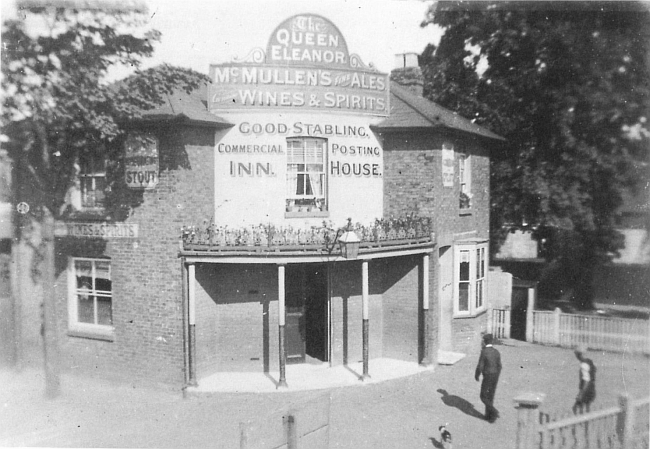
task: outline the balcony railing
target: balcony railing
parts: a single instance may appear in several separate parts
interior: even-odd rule
[[[181,229],[182,249],[186,251],[251,251],[255,252],[270,251],[303,251],[332,252],[338,235],[343,231],[353,230],[361,240],[360,249],[368,248],[401,245],[425,244],[433,241],[431,218],[408,215],[400,218],[393,217],[377,219],[371,225],[353,224],[350,219],[347,226],[335,227],[332,222],[323,222],[321,226],[316,226],[309,228],[279,227],[272,225],[261,225],[239,228],[219,225],[206,219],[201,226],[185,226]]]

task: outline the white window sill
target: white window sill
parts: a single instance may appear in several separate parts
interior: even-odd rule
[[[77,324],[70,326],[66,335],[73,337],[82,338],[114,342],[114,327],[110,326],[96,325],[89,325]]]
[[[472,313],[467,312],[459,313],[460,312],[455,312],[451,318],[458,319],[474,318],[478,317],[487,312],[487,308],[481,308],[481,309],[471,312]]]
[[[302,212],[285,212],[285,218],[295,218],[316,217],[328,217],[330,212],[326,211],[304,211]]]
[[[473,209],[471,208],[466,208],[464,209],[459,209],[459,215],[461,216],[468,215],[472,215],[473,213]]]

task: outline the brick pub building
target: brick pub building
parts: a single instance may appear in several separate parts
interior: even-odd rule
[[[386,358],[431,365],[446,353],[476,351],[486,325],[489,210],[489,151],[503,139],[422,97],[418,69],[407,54],[391,79],[349,52],[343,34],[322,16],[303,14],[289,18],[274,30],[265,49],[253,49],[244,60],[210,66],[211,85],[190,94],[169,95],[165,104],[128,126],[128,135],[118,146],[89,151],[79,158],[79,183],[70,191],[69,218],[59,225],[56,247],[59,344],[64,369],[112,379],[184,387],[200,385],[203,378],[222,372],[276,373],[277,386],[292,385],[287,365],[306,363],[337,365],[362,362],[366,375],[370,359]]]

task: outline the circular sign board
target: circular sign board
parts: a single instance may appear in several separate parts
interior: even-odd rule
[[[28,203],[25,202],[21,202],[17,204],[16,209],[20,214],[26,214],[29,212],[30,208]]]

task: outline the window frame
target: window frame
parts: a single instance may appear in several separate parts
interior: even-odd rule
[[[93,211],[104,210],[105,206],[106,191],[107,185],[106,169],[107,161],[105,156],[98,151],[90,151],[82,153],[79,157],[79,171],[78,175],[79,181],[80,210]],[[97,205],[96,194],[99,190],[102,194],[102,199],[101,204]],[[103,188],[100,189],[96,184],[100,178],[103,182]],[[87,190],[85,180],[90,180],[91,188]],[[87,201],[92,195],[93,201]],[[86,171],[84,170],[90,166],[90,170]]]
[[[114,298],[112,280],[112,264],[110,258],[68,257],[68,335],[75,336],[107,340],[112,341],[115,328],[113,324],[114,302]],[[94,323],[81,322],[78,315],[79,309],[78,295],[83,292],[88,295],[95,297],[93,304]],[[91,277],[93,284],[90,289],[85,290],[77,288],[77,272],[76,263],[82,261],[91,262]],[[110,292],[96,289],[96,262],[108,263],[111,286]],[[97,296],[106,298],[110,298],[111,324],[99,324],[97,318],[98,311]]]
[[[453,317],[473,317],[482,313],[487,310],[487,292],[488,288],[487,277],[489,260],[488,255],[488,241],[471,241],[473,242],[457,243],[454,247],[454,281],[453,302],[454,306]],[[467,310],[460,310],[460,283],[468,283],[467,304]],[[467,253],[468,273],[468,279],[465,281],[460,278],[461,272],[462,254]],[[480,262],[482,256],[482,263],[478,263]]]
[[[285,218],[300,217],[325,217],[329,216],[329,196],[328,192],[329,182],[327,166],[328,139],[319,137],[307,136],[295,136],[286,138],[287,150],[285,185]],[[304,187],[307,188],[307,183],[312,184],[311,177],[315,174],[321,178],[321,195],[290,194],[291,183],[297,182],[301,174],[306,182]],[[305,144],[307,141],[318,142],[322,145],[321,151],[322,157],[321,161],[310,164],[309,162]],[[302,144],[304,159],[300,163],[292,159],[290,142],[300,141]],[[309,170],[308,165],[322,165],[321,171]],[[291,165],[303,165],[304,169],[291,170]],[[306,204],[296,205],[296,202],[302,202]],[[321,204],[319,207],[317,199]]]
[[[459,181],[459,199],[462,194],[468,195],[469,202],[467,207],[462,207],[459,202],[459,209],[462,211],[467,211],[472,209],[472,163],[470,154],[463,152],[457,152],[458,158],[458,167],[459,173],[458,177]]]

